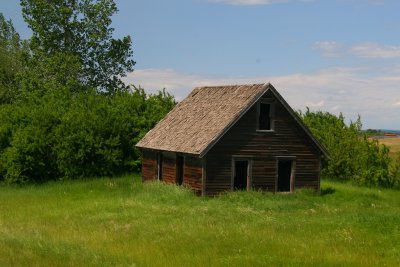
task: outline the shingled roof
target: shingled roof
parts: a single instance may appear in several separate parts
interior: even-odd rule
[[[321,150],[323,154],[328,155],[325,149],[319,144],[285,101],[271,84],[265,84],[237,85],[226,86],[204,87],[197,87],[181,102],[172,110],[151,130],[137,143],[137,147],[164,151],[168,151],[199,155],[201,158],[208,151],[239,118],[269,90],[274,94],[281,103],[285,106],[315,143]]]

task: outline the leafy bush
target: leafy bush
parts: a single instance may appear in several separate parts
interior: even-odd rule
[[[398,152],[396,157],[391,166],[390,167],[390,172],[391,182],[393,185],[393,187],[400,189],[400,152]]]
[[[47,105],[28,103],[22,104],[12,104],[3,106],[0,110],[0,133],[2,141],[0,151],[0,176],[8,183],[31,181],[40,182],[55,176],[57,172],[54,166],[54,157],[52,147],[54,140],[52,133],[56,125],[57,119],[52,108]]]
[[[43,182],[54,179],[69,179],[92,176],[119,175],[128,171],[140,171],[140,153],[134,146],[146,132],[156,124],[175,104],[174,98],[163,90],[153,95],[147,95],[141,87],[129,92],[120,92],[111,97],[94,92],[70,94],[68,90],[62,91],[51,91],[39,98],[32,96],[31,100],[9,105],[0,105],[0,179],[7,183]]]
[[[140,138],[162,118],[175,104],[174,98],[164,91],[148,96],[141,87],[131,89],[120,79],[133,70],[132,48],[130,35],[117,40],[112,37],[111,16],[118,10],[114,1],[64,1],[22,0],[21,5],[24,19],[32,30],[32,37],[27,40],[21,40],[11,21],[7,21],[0,12],[0,61],[5,64],[0,65],[0,182],[11,183],[42,182],[54,179],[93,176],[116,175],[131,171],[138,171],[140,167],[140,153],[134,146]]]
[[[369,140],[361,130],[362,125],[360,117],[354,122],[346,123],[343,115],[336,116],[327,112],[312,112],[308,109],[304,112],[299,112],[300,116],[316,137],[327,149],[330,154],[330,159],[324,159],[322,173],[324,177],[341,180],[350,180],[360,185],[390,187],[394,187],[400,179],[393,174],[397,171],[389,172],[391,161],[388,147],[381,145],[375,140]]]

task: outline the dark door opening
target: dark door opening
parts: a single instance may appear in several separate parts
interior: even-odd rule
[[[177,154],[176,161],[176,184],[178,185],[182,185],[183,181],[183,172],[184,160],[183,156],[178,156]]]
[[[292,160],[279,160],[278,163],[278,182],[277,191],[280,192],[291,192],[292,190],[291,186],[292,170]]]
[[[237,160],[239,161],[234,161],[234,190],[245,190],[247,189],[248,171],[248,161],[246,160]]]

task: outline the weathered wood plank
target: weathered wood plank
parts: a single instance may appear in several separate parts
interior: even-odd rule
[[[232,155],[252,156],[252,188],[273,191],[275,190],[276,176],[276,156],[286,156],[295,157],[296,162],[295,179],[295,188],[308,187],[319,189],[319,171],[320,153],[309,138],[297,124],[292,117],[284,107],[277,102],[275,106],[274,132],[262,132],[256,131],[256,115],[257,111],[256,106],[252,107],[220,140],[207,154],[207,169],[206,186],[207,194],[217,194],[231,189]],[[267,93],[266,98],[273,97]]]
[[[146,181],[153,180],[157,178],[157,153],[153,151],[149,150],[145,150],[143,151],[142,168],[142,181]]]

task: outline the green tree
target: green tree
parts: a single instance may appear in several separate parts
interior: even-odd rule
[[[134,146],[146,132],[152,128],[175,104],[174,98],[164,91],[149,95],[141,88],[131,91],[118,92],[112,97],[107,97],[94,91],[72,93],[67,90],[51,90],[41,97],[34,97],[8,105],[0,105],[0,182],[11,183],[40,182],[62,178],[73,179],[83,177],[92,177],[108,175],[116,175],[140,170],[140,153]]]
[[[400,152],[398,152],[390,167],[390,172],[391,182],[393,185],[393,187],[400,189]]]
[[[131,41],[129,36],[121,39],[113,39],[110,16],[117,11],[113,0],[21,0],[24,17],[33,32],[33,36],[26,42],[21,42],[10,21],[6,21],[0,16],[1,33],[0,38],[0,58],[4,64],[0,65],[0,94],[12,93],[0,99],[7,99],[0,107],[0,182],[8,184],[12,183],[41,182],[58,179],[115,175],[140,170],[140,153],[134,146],[140,138],[158,122],[176,103],[173,97],[164,91],[149,95],[141,88],[128,89],[120,79],[128,71],[132,71],[134,63],[132,59]]]
[[[0,104],[11,103],[15,101],[17,97],[19,89],[19,83],[17,78],[17,74],[22,68],[21,54],[23,50],[23,45],[20,39],[20,35],[16,32],[11,20],[7,21],[4,17],[2,13],[0,13]]]
[[[112,36],[114,29],[110,27],[111,17],[117,10],[116,4],[111,0],[21,0],[23,16],[28,25],[32,29],[33,33],[30,44],[35,61],[43,61],[42,65],[46,65],[46,61],[60,61],[68,57],[71,61],[80,63],[80,70],[76,74],[78,79],[85,88],[91,87],[95,88],[100,92],[111,94],[127,88],[121,79],[128,72],[133,71],[134,62],[131,58],[132,52],[130,35],[116,40]],[[67,77],[71,74],[66,70],[61,70],[62,74]]]
[[[395,184],[393,177],[389,172],[390,161],[389,154],[389,149],[385,146],[380,144],[375,140],[368,139],[365,134],[361,131],[362,127],[360,116],[355,122],[345,123],[345,119],[343,115],[336,116],[327,112],[312,112],[308,109],[304,112],[299,112],[299,115],[317,138],[327,149],[330,153],[330,159],[324,161],[322,172],[324,177],[342,180],[349,180],[362,185],[373,186],[393,187]]]

